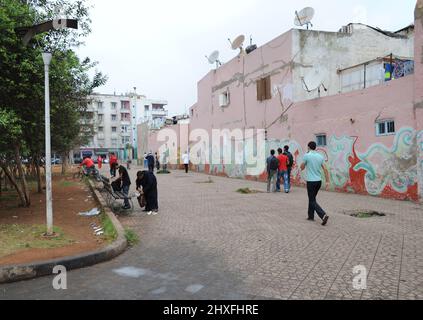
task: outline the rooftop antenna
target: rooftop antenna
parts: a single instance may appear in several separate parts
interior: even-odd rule
[[[315,12],[314,8],[310,7],[306,7],[299,12],[297,11],[295,11],[295,15],[294,24],[297,26],[301,27],[305,25],[307,26],[307,30],[309,30],[309,26],[313,27],[313,25],[311,22],[312,18],[313,19]]]
[[[240,35],[233,41],[232,41],[229,39],[228,39],[231,45],[232,50],[236,50],[239,49],[240,51],[240,55],[244,53],[243,47],[245,39],[245,37],[244,35]]]
[[[213,51],[209,56],[206,56],[207,59],[210,64],[215,64],[216,62],[216,70],[219,66],[223,65],[222,64],[219,59],[219,55],[220,55],[219,51],[215,50],[217,51]]]
[[[316,67],[311,70],[307,75],[301,78],[303,85],[304,90],[310,93],[311,92],[317,90],[319,90],[318,91],[320,95],[320,88],[323,87],[325,92],[329,91],[328,90],[323,83],[328,74],[326,70],[325,69],[320,67]]]

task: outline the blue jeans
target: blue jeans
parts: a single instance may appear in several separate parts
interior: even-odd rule
[[[125,196],[124,201],[124,205],[127,207],[131,206],[130,205],[128,197],[129,193],[130,186],[126,185],[125,184],[122,188],[122,192]]]
[[[289,192],[290,190],[289,180],[288,171],[278,171],[277,184],[277,191],[281,191],[281,178],[283,178],[284,182],[284,188],[285,192]]]

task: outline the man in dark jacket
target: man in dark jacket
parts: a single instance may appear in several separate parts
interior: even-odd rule
[[[148,167],[148,168],[150,172],[154,172],[155,159],[152,153],[150,152],[147,157]]]
[[[287,145],[285,146],[284,147],[284,155],[286,155],[287,156],[289,161],[288,164],[288,180],[289,190],[291,187],[291,174],[294,163],[294,158],[292,154],[289,150],[289,146]]]
[[[146,207],[144,211],[149,215],[154,214],[155,216],[158,212],[158,199],[157,180],[153,172],[147,171],[139,171],[137,174],[136,186],[138,191],[142,191],[145,197],[146,203]]]
[[[119,168],[119,179],[121,180],[121,184],[122,192],[125,196],[124,202],[124,206],[121,208],[125,210],[131,209],[131,207],[129,201],[129,191],[131,183],[129,175],[125,167],[121,166]]]

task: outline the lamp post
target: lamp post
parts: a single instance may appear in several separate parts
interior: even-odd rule
[[[49,78],[49,68],[52,58],[52,54],[48,52],[44,52],[42,55],[44,63],[45,77],[45,149],[46,184],[46,205],[47,227],[47,236],[53,236],[53,217],[52,194],[52,175],[51,152],[51,143],[50,120],[50,101]]]
[[[52,55],[50,52],[44,52],[42,55],[44,63],[45,77],[45,140],[46,148],[45,153],[46,181],[46,205],[47,227],[47,231],[46,236],[54,236],[53,223],[52,189],[52,179],[51,156],[51,143],[50,120],[50,104],[49,71]],[[18,28],[14,30],[23,37],[22,41],[26,47],[37,34],[41,34],[52,31],[56,31],[68,28],[74,29],[78,29],[78,21],[75,19],[54,19],[29,27]]]

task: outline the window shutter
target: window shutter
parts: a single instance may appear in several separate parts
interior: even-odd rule
[[[256,85],[257,83],[257,100],[259,101],[263,101],[262,94],[263,91],[262,86],[262,79],[258,79],[260,80],[257,80]]]
[[[264,79],[265,87],[265,99],[270,99],[272,98],[271,89],[271,77],[269,76]]]

